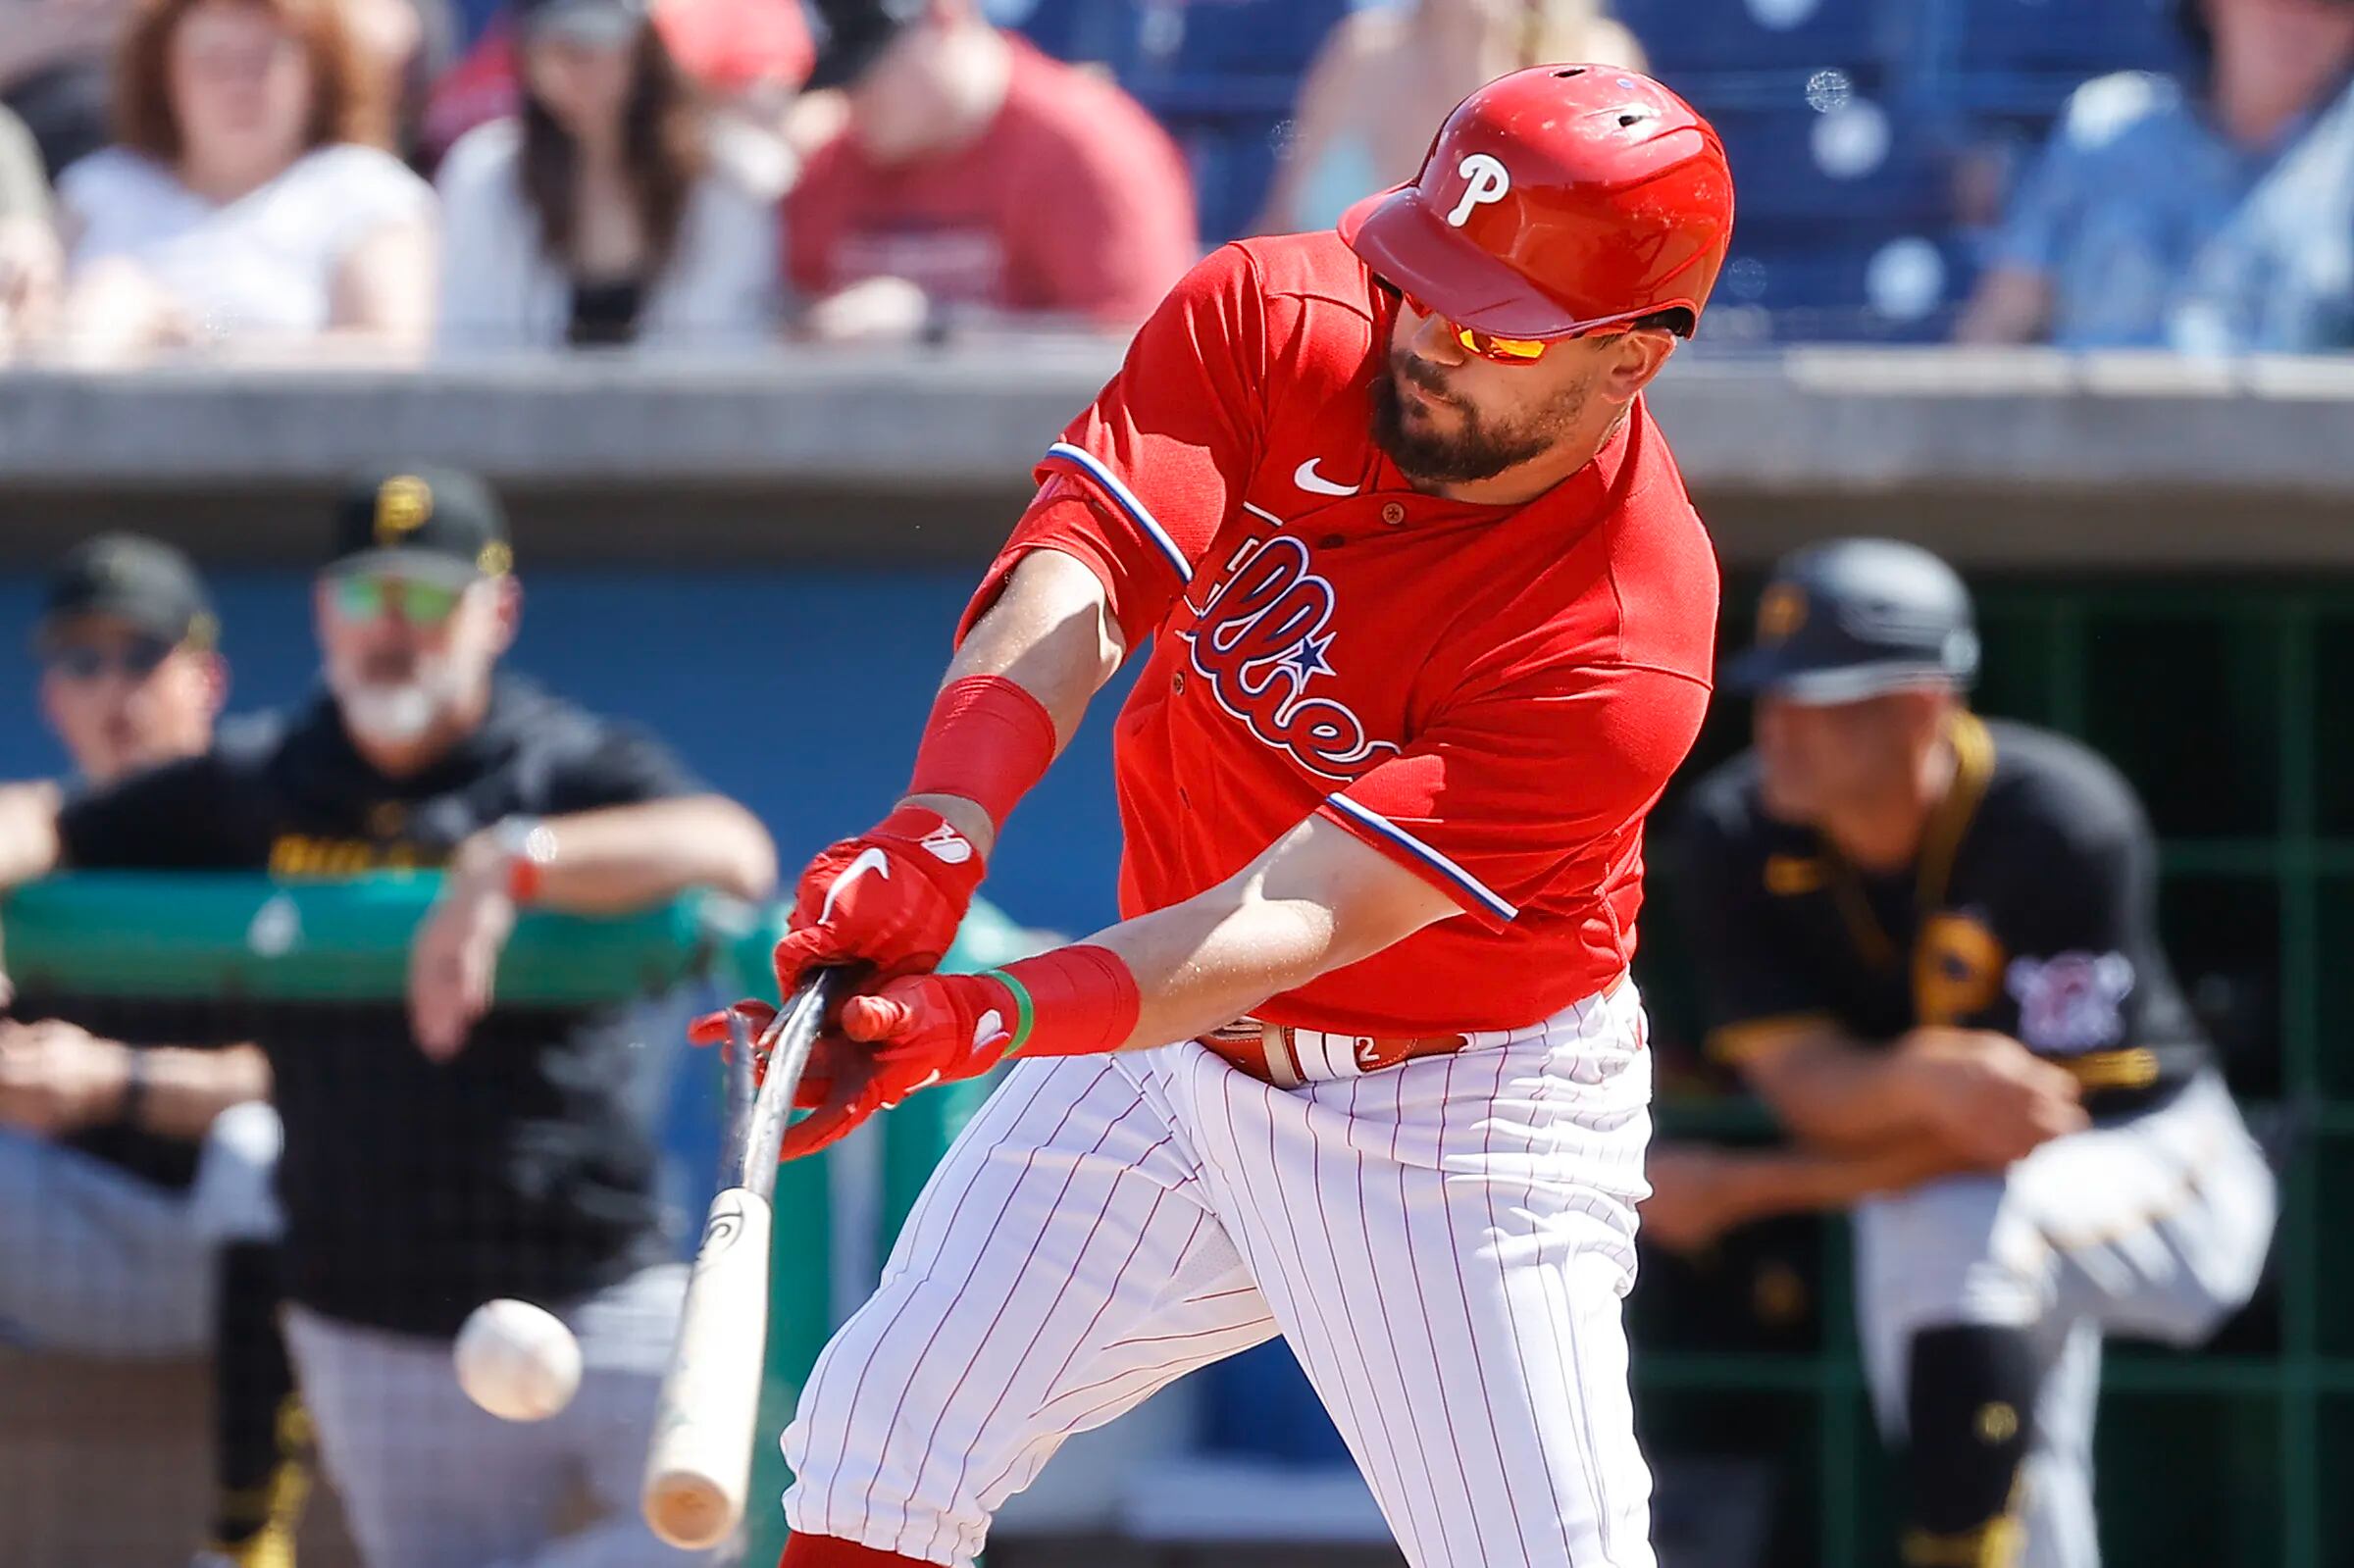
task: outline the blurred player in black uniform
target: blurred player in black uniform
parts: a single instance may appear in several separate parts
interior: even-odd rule
[[[1667,1144],[1655,1151],[1646,1231],[1671,1244],[1696,1244],[1731,1224],[1778,1212],[1855,1206],[1859,1325],[1883,1434],[1904,1450],[1911,1490],[1901,1560],[1915,1568],[2088,1568],[2098,1560],[2089,1468],[2100,1344],[2107,1332],[2195,1343],[2251,1295],[2269,1244],[2277,1195],[2156,937],[2154,839],[2134,792],[2104,761],[2073,740],[2019,725],[1979,720],[1964,704],[1979,652],[1964,584],[1933,555],[1894,541],[1856,538],[1801,551],[1778,564],[1761,602],[1757,644],[1730,666],[1731,683],[1756,693],[1755,747],[1697,786],[1687,811],[1685,922],[1708,995],[1711,1052],[1737,1066],[1795,1140],[1790,1148],[1747,1153]]]
[[[270,1190],[281,1138],[263,1053],[252,1042],[123,1041],[72,1020],[17,1012],[0,1023],[0,1338],[37,1350],[101,1356],[214,1357],[217,1375],[214,1545],[201,1561],[287,1563],[306,1483],[301,1424],[278,1329],[271,1242],[281,1224]],[[52,574],[34,637],[42,714],[74,765],[72,779],[16,783],[0,790],[0,817],[51,818],[66,797],[209,749],[229,685],[216,616],[195,567],[176,548],[138,535],[105,534],[76,547]]]
[[[515,1568],[537,1563],[642,1565],[682,1562],[638,1521],[635,1492],[685,1283],[656,1199],[652,1133],[629,1101],[642,1048],[628,1010],[500,1007],[493,993],[498,957],[523,907],[609,914],[660,904],[696,885],[756,899],[774,883],[774,846],[749,812],[700,786],[659,743],[495,672],[522,613],[502,511],[479,479],[419,468],[367,476],[338,509],[335,548],[315,591],[327,689],[306,705],[240,730],[205,752],[72,799],[53,819],[0,835],[0,886],[55,866],[266,871],[281,879],[347,876],[373,868],[440,868],[440,895],[413,941],[406,1007],[273,1010],[262,1034],[286,1137],[281,1171],[286,1332],[322,1458],[372,1568]],[[495,1296],[531,1299],[562,1315],[579,1339],[587,1373],[570,1407],[537,1425],[505,1424],[467,1403],[449,1366],[451,1337],[473,1307]],[[584,1483],[599,1510],[598,1522],[556,1543],[565,1508]]]

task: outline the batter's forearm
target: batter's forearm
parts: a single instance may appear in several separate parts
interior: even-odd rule
[[[1203,1035],[1248,1014],[1269,999],[1377,952],[1457,910],[1449,897],[1331,823],[1311,817],[1230,880],[1179,904],[1122,923],[1089,939],[1128,964],[1142,1000],[1138,1024],[1123,1048],[1147,1048]]]
[[[1233,1022],[1273,996],[1303,985],[1332,967],[1330,913],[1311,904],[1268,901],[1235,894],[1222,886],[1193,900],[1123,923],[1090,938],[1091,943],[1109,949],[1130,967],[1142,1001],[1136,1029],[1120,1048],[1148,1048],[1200,1037]]]
[[[1330,822],[1311,817],[1228,881],[1169,907],[1120,923],[1087,939],[973,976],[907,978],[850,1000],[841,1018],[850,1039],[887,1045],[885,1070],[906,1075],[886,1101],[932,1081],[974,1077],[1008,1055],[1064,1056],[1156,1047],[1208,1034],[1259,1008],[1267,999],[1367,956],[1456,910],[1449,896]],[[816,1148],[850,1124],[822,1118]]]

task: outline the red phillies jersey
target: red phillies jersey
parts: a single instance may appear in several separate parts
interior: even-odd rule
[[[1133,648],[1153,632],[1152,651],[1114,732],[1124,844],[1120,903],[1130,916],[1184,899],[1229,877],[1309,814],[1320,813],[1448,891],[1463,912],[1258,1008],[1271,1021],[1357,1034],[1394,1035],[1524,1027],[1607,986],[1625,971],[1635,946],[1643,819],[1697,733],[1710,689],[1718,582],[1713,551],[1662,436],[1640,404],[1592,465],[1522,507],[1474,506],[1415,492],[1374,443],[1372,389],[1384,364],[1395,303],[1335,235],[1250,240],[1220,249],[1191,272],[1137,335],[1121,371],[1039,466],[1042,489],[967,613],[969,627],[1020,556],[1042,547],[1075,555],[1102,578]]]
[[[1198,255],[1193,195],[1181,153],[1143,107],[1110,81],[1049,58],[1018,37],[1007,36],[1014,58],[1005,102],[980,139],[953,153],[888,168],[872,163],[847,131],[815,152],[785,202],[785,225],[792,284],[804,295],[821,295],[880,275],[909,278],[937,300],[1017,312],[1076,314],[1128,326],[1145,317]]]

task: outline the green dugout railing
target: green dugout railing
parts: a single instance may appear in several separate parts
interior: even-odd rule
[[[393,1002],[405,995],[408,944],[440,886],[438,873],[381,873],[333,883],[276,883],[260,877],[85,872],[16,888],[0,905],[0,956],[21,996],[217,1005],[230,1012],[286,1004]],[[768,1354],[763,1369],[763,1440],[757,1448],[745,1561],[773,1563],[783,1542],[777,1503],[787,1479],[774,1442],[843,1302],[864,1293],[865,1281],[837,1281],[838,1260],[880,1258],[947,1141],[989,1091],[986,1081],[915,1097],[835,1157],[793,1162],[778,1176]],[[496,995],[508,1005],[561,1006],[619,1002],[695,986],[718,997],[777,993],[768,954],[782,929],[783,911],[699,893],[631,916],[594,920],[543,912],[523,914],[501,957]],[[943,967],[956,972],[986,968],[1032,950],[1032,936],[984,903],[975,906]],[[837,1244],[838,1214],[858,1214],[875,1232],[847,1249]],[[844,1201],[846,1186],[865,1185],[867,1202]]]

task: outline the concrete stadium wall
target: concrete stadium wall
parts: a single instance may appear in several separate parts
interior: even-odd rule
[[[915,357],[871,353],[760,353],[730,360],[528,358],[395,377],[356,371],[179,368],[125,376],[17,373],[0,378],[0,563],[34,560],[101,523],[171,532],[216,560],[305,562],[317,545],[319,502],[351,467],[387,458],[435,459],[482,468],[510,493],[526,562],[856,562],[881,566],[972,561],[988,554],[1019,507],[1036,455],[1117,364],[1116,350],[1100,342],[1017,340]],[[1973,568],[2284,570],[2354,565],[2354,359],[2191,361],[2142,354],[1814,349],[1753,359],[1695,354],[1664,377],[1654,401],[1729,565],[1752,565],[1802,539],[1860,530],[1911,535]]]

